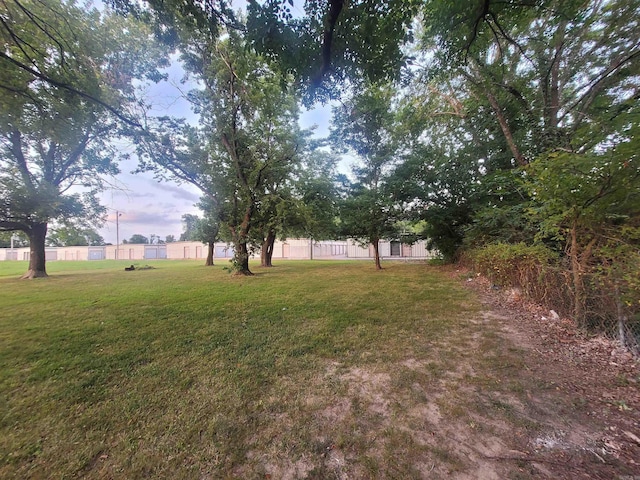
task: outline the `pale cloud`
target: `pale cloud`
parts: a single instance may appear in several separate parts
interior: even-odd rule
[[[137,198],[154,198],[155,196],[153,193],[149,192],[134,192],[126,190],[122,190],[124,191],[114,191],[113,197]]]
[[[152,181],[148,182],[155,188],[165,193],[172,192],[172,197],[176,199],[183,200],[190,202],[195,203],[199,200],[200,196],[193,188],[188,189],[183,186],[174,185],[167,183],[160,183]]]
[[[144,212],[137,212],[123,213],[120,219],[121,223],[149,225],[160,225],[174,220],[171,216],[155,211],[154,212],[146,211]]]

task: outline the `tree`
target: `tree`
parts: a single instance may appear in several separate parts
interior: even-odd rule
[[[123,240],[123,243],[136,244],[147,244],[149,243],[149,239],[145,236],[141,234],[133,234],[129,240],[125,242]]]
[[[260,155],[273,166],[266,170],[258,198],[254,220],[253,235],[255,245],[260,247],[262,267],[273,267],[272,258],[275,241],[278,236],[284,238],[300,222],[301,204],[295,190],[302,166],[301,162],[306,148],[306,135],[298,130],[297,121],[279,121],[274,118],[273,126],[261,146]]]
[[[75,91],[92,92],[94,98],[101,98],[125,105],[134,100],[133,78],[157,78],[158,56],[147,40],[149,32],[124,19],[77,8],[73,3],[62,3],[54,9],[43,3],[32,3],[28,12],[17,2],[4,4],[7,13],[0,34],[3,52],[12,54],[0,56],[5,68],[0,69],[0,87],[4,92],[0,100],[0,230],[23,231],[30,239],[29,269],[23,278],[46,277],[44,248],[49,221],[57,219],[82,218],[91,222],[99,221],[105,211],[98,204],[96,194],[103,186],[102,176],[116,174],[118,154],[108,143],[108,137],[119,132],[120,120],[111,110]],[[125,27],[131,35],[127,41],[136,48],[126,48],[119,36]],[[42,82],[41,72],[57,82]],[[31,64],[31,70],[26,70],[15,62]]]
[[[618,115],[625,115],[637,95],[634,85],[640,62],[640,27],[634,20],[639,7],[636,0],[616,0],[612,2],[589,2],[546,0],[534,5],[487,0],[477,1],[475,7],[433,0],[426,4],[426,44],[432,48],[428,68],[430,78],[445,71],[451,82],[464,83],[466,89],[490,111],[513,161],[513,166],[524,166],[541,154],[555,148],[577,152],[591,148],[603,138],[613,133]]]
[[[216,202],[212,201],[207,197],[202,197],[198,206],[204,213],[204,218],[197,218],[196,227],[196,239],[208,245],[208,251],[205,263],[205,266],[214,266],[214,254],[215,242],[219,239],[220,227]]]
[[[595,153],[588,156],[563,152],[554,152],[533,162],[528,170],[533,175],[528,185],[537,201],[532,205],[541,219],[541,236],[554,238],[565,242],[565,249],[571,262],[572,282],[574,297],[574,318],[585,325],[586,319],[585,307],[587,302],[584,280],[599,247],[613,239],[618,243],[637,244],[637,223],[640,218],[640,164],[637,153],[638,139],[634,136],[630,141],[609,152]]]
[[[335,239],[338,233],[337,228],[338,207],[340,199],[337,185],[338,181],[336,171],[337,156],[320,148],[324,145],[319,145],[318,148],[311,148],[306,152],[300,172],[294,186],[295,196],[298,200],[298,208],[297,221],[291,225],[289,231],[295,235],[317,240],[330,239]]]
[[[205,77],[206,88],[204,94],[208,105],[206,118],[211,128],[211,152],[218,170],[220,190],[224,201],[220,210],[222,223],[229,229],[235,247],[234,264],[238,273],[250,274],[248,262],[252,236],[251,230],[255,225],[261,207],[265,214],[271,199],[277,196],[297,161],[301,140],[298,134],[298,109],[296,100],[287,84],[287,79],[272,69],[264,59],[248,51],[241,38],[230,34],[229,40],[219,44],[216,64],[207,65],[207,69],[214,67],[215,77]],[[274,234],[273,229],[267,229],[266,247],[273,246]]]
[[[182,222],[184,231],[180,234],[179,241],[197,241],[198,224],[200,219],[197,215],[189,214],[183,214],[182,217]]]
[[[636,0],[615,0],[610,2],[542,1],[533,5],[515,2],[479,1],[471,6],[433,0],[425,5],[425,45],[430,48],[425,75],[434,97],[447,98],[461,118],[476,117],[476,125],[484,125],[486,135],[476,128],[466,128],[469,139],[478,145],[476,163],[482,161],[481,170],[468,183],[475,196],[463,233],[472,243],[499,240],[542,243],[566,254],[576,320],[586,326],[589,313],[585,307],[589,302],[585,277],[596,283],[630,265],[624,258],[614,258],[611,252],[637,250],[636,230],[638,209],[634,193],[638,190],[635,140],[638,129],[638,77],[640,70],[640,25],[635,21],[640,7]],[[443,144],[438,125],[452,125],[451,116],[442,117],[432,108],[430,117],[446,119],[431,122],[428,138]],[[462,191],[455,196],[463,200],[470,195]],[[617,278],[630,278],[632,274],[622,272]],[[448,136],[455,132],[447,127]]]
[[[397,146],[394,136],[394,113],[392,109],[393,90],[390,85],[370,85],[366,90],[354,95],[339,108],[334,110],[334,124],[331,136],[337,144],[346,147],[362,160],[362,165],[353,170],[358,181],[352,186],[348,197],[342,204],[340,211],[341,229],[345,235],[358,239],[364,244],[371,244],[374,248],[374,257],[376,269],[381,269],[379,250],[380,239],[396,236],[397,232],[395,227],[399,219],[399,212],[390,193],[386,188],[386,181],[394,162]]]
[[[412,23],[423,2],[419,0],[358,0],[346,2],[342,0],[305,1],[305,15],[301,18],[294,18],[291,10],[293,0],[248,1],[246,19],[236,17],[228,0],[201,2],[193,0],[177,0],[170,2],[158,0],[147,0],[142,3],[129,0],[108,0],[117,10],[148,19],[159,38],[173,46],[191,44],[195,38],[205,37],[215,42],[223,31],[243,35],[248,45],[262,55],[277,63],[281,71],[293,75],[298,86],[306,91],[309,102],[340,96],[339,83],[348,79],[355,83],[365,79],[371,81],[397,77],[406,59],[401,45],[410,37]]]
[[[405,181],[399,190],[406,193],[413,191],[414,198],[403,197],[419,208],[428,224],[430,238],[452,259],[468,233],[474,235],[470,242],[528,238],[530,242],[534,235],[524,233],[538,230],[534,220],[526,215],[529,192],[521,183],[523,173],[515,171],[550,151],[584,153],[601,146],[604,139],[627,136],[622,131],[632,118],[630,109],[637,100],[637,89],[633,86],[640,56],[637,25],[632,19],[638,2],[621,0],[614,2],[570,2],[542,1],[535,4],[478,0],[469,5],[433,0],[425,4],[423,42],[414,55],[423,69],[413,69],[415,76],[404,104],[406,114],[403,121],[412,141],[407,164],[402,167]]]
[[[95,229],[88,227],[79,227],[72,225],[63,225],[53,229],[49,233],[46,243],[51,246],[59,247],[72,246],[99,246],[105,244],[104,239]]]
[[[454,261],[463,245],[469,227],[476,217],[476,212],[484,207],[493,209],[487,215],[493,218],[495,208],[522,200],[510,177],[500,177],[504,168],[511,170],[511,160],[488,109],[469,94],[464,83],[450,81],[446,76],[433,78],[426,85],[422,76],[415,78],[408,89],[409,93],[398,104],[399,127],[398,137],[402,139],[402,161],[388,180],[395,199],[404,205],[411,219],[424,222],[424,229],[420,236],[426,239],[429,247],[435,249],[448,261]]]
[[[167,235],[165,238],[165,243],[172,243],[176,241],[174,235]]]
[[[252,231],[259,205],[271,184],[278,178],[285,178],[296,154],[298,106],[285,77],[274,71],[266,60],[253,52],[236,33],[230,32],[228,37],[220,41],[198,37],[184,54],[186,68],[202,80],[204,90],[190,93],[201,116],[201,126],[197,129],[169,119],[160,119],[154,138],[141,138],[144,155],[151,160],[143,168],[165,169],[175,178],[187,181],[198,187],[215,207],[221,225],[234,245],[233,267],[237,274],[250,275],[249,260],[252,247]]]
[[[404,42],[410,38],[411,24],[422,2],[415,0],[393,0],[382,2],[375,0],[357,0],[347,2],[343,0],[315,1],[305,2],[305,16],[294,20],[287,1],[275,0],[260,2],[253,0],[248,5],[247,35],[252,44],[261,52],[277,60],[282,70],[293,74],[299,85],[306,89],[308,102],[339,97],[341,93],[340,85],[347,81],[359,84],[397,78],[406,60],[402,47]]]
[[[12,47],[0,51],[0,65],[16,73],[27,76],[59,90],[93,103],[107,111],[129,126],[139,128],[140,124],[125,111],[121,103],[106,92],[81,85],[64,76],[59,75],[59,71],[41,68],[42,52],[46,49],[38,49],[29,36],[35,32],[49,46],[52,56],[62,60],[61,64],[72,71],[76,66],[77,45],[68,38],[69,30],[60,29],[60,22],[64,23],[68,14],[75,15],[77,11],[66,10],[67,4],[73,7],[77,4],[72,1],[60,6],[34,2],[19,2],[15,0],[8,0],[2,4],[4,15],[3,20],[0,24],[0,36],[4,46]],[[21,93],[14,90],[15,85],[5,78],[0,79],[0,88],[15,93]],[[25,25],[29,33],[25,35]]]

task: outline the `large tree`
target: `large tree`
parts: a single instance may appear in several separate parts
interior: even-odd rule
[[[380,240],[395,236],[399,211],[387,187],[387,180],[397,159],[396,154],[398,150],[395,134],[395,116],[392,105],[394,90],[389,84],[381,85],[371,84],[363,91],[356,93],[334,110],[334,123],[331,136],[335,143],[358,157],[361,163],[353,169],[356,181],[342,205],[340,213],[341,229],[344,235],[357,239],[364,245],[373,244],[376,269],[381,269],[379,249]]]
[[[148,20],[160,38],[173,45],[189,44],[195,36],[203,35],[216,40],[221,33],[231,31],[242,34],[250,46],[279,64],[281,70],[293,75],[298,86],[304,90],[309,101],[340,97],[340,83],[347,80],[359,83],[362,79],[375,80],[397,77],[406,60],[402,46],[411,36],[411,25],[423,2],[419,0],[390,0],[382,2],[378,0],[311,0],[304,2],[304,12],[291,0],[247,1],[246,18],[239,18],[230,0],[213,0],[202,2],[195,0],[144,0],[139,2],[130,0],[106,0],[119,10]]]
[[[133,78],[157,79],[158,56],[148,41],[148,32],[139,25],[122,18],[79,8],[73,2],[61,3],[53,7],[45,3],[35,2],[26,10],[17,2],[4,3],[3,28],[0,32],[2,50],[11,54],[0,56],[0,87],[3,92],[0,101],[0,230],[23,231],[29,238],[31,250],[29,268],[25,278],[46,276],[44,248],[48,225],[51,220],[77,218],[89,221],[99,220],[104,212],[97,202],[96,193],[103,187],[102,176],[117,174],[117,152],[108,144],[109,136],[118,134],[121,125],[120,118],[103,105],[76,92],[92,92],[90,96],[114,103],[129,104],[135,100]],[[33,71],[26,70],[12,60],[30,64]],[[42,81],[42,72],[59,83]],[[129,33],[128,42],[120,37],[125,28]]]
[[[296,213],[293,221],[288,227],[287,231],[289,235],[298,236],[315,240],[335,239],[338,234],[337,227],[338,206],[341,198],[338,186],[336,167],[338,156],[325,150],[323,141],[317,145],[313,145],[305,153],[302,166],[294,185],[294,196],[296,200]]]
[[[528,200],[517,176],[503,173],[527,165],[548,151],[584,153],[608,144],[612,145],[628,136],[624,131],[633,120],[633,105],[637,103],[637,75],[640,58],[637,23],[634,19],[639,5],[637,1],[593,2],[572,2],[543,1],[532,4],[479,0],[467,5],[433,0],[425,4],[423,41],[416,55],[423,67],[412,85],[405,106],[405,122],[415,147],[412,152],[413,174],[405,167],[405,174],[419,179],[431,203],[429,215],[437,212],[437,204],[450,199],[451,213],[460,206],[468,205],[452,244],[460,246],[465,230],[480,209],[483,228],[488,227],[504,238],[516,233],[511,227],[523,223],[515,218],[524,211],[519,205]],[[497,216],[510,232],[497,232]],[[440,189],[436,186],[447,178],[449,184]],[[492,210],[482,213],[483,205]]]
[[[219,240],[220,236],[220,222],[217,207],[217,202],[210,197],[204,196],[197,205],[204,214],[202,218],[196,217],[194,239],[206,244],[207,246],[207,256],[205,262],[205,266],[214,266],[214,256],[215,242]]]
[[[141,142],[143,155],[152,161],[142,167],[165,169],[175,178],[189,182],[201,189],[216,210],[223,232],[223,237],[228,237],[234,245],[233,269],[239,274],[250,275],[249,260],[253,239],[251,233],[260,206],[290,174],[298,156],[302,140],[298,132],[298,104],[289,85],[290,79],[271,67],[267,59],[259,55],[233,30],[224,39],[218,39],[207,34],[193,35],[191,44],[183,51],[184,67],[201,81],[203,88],[190,94],[201,120],[198,129],[169,119],[159,119],[153,136],[143,136]]]
[[[456,198],[473,207],[467,217],[468,230],[462,229],[463,236],[471,233],[476,241],[493,240],[539,242],[565,252],[568,258],[575,317],[580,321],[586,320],[585,278],[612,270],[622,259],[611,260],[611,242],[614,237],[620,245],[637,245],[634,231],[637,224],[637,160],[634,148],[638,126],[640,55],[640,26],[637,21],[640,3],[636,0],[593,1],[589,2],[546,0],[531,4],[482,0],[465,5],[435,0],[426,3],[425,27],[426,71],[421,80],[432,104],[433,97],[450,100],[450,112],[457,112],[469,142],[477,143],[476,160],[468,156],[467,169],[475,169],[469,192],[460,191]],[[456,145],[453,119],[432,108],[427,116],[429,128],[420,134],[424,143]],[[440,125],[447,125],[448,140],[437,134]],[[474,126],[465,121],[474,118]],[[603,247],[608,253],[597,253]]]
[[[206,88],[201,99],[210,106],[204,112],[203,118],[210,129],[210,150],[218,175],[218,183],[224,196],[224,203],[222,223],[229,229],[235,250],[234,264],[238,273],[249,274],[248,260],[251,243],[251,235],[260,207],[266,215],[267,203],[277,196],[297,160],[302,141],[297,132],[298,107],[296,101],[279,72],[271,70],[266,60],[250,52],[239,37],[230,34],[229,40],[219,44],[214,64],[205,64],[203,72]]]
[[[311,101],[340,97],[344,82],[360,84],[398,78],[402,66],[406,64],[407,59],[402,45],[411,38],[411,25],[422,3],[418,0],[391,0],[383,2],[376,0],[331,0],[325,1],[313,0],[305,2],[304,15],[295,18],[290,9],[293,3],[286,0],[269,0],[262,2],[251,0],[248,7],[247,35],[254,45],[262,52],[277,60],[282,69],[293,74],[306,93],[306,100]]]

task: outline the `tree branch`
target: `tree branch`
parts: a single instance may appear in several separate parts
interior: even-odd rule
[[[338,19],[344,6],[344,0],[329,0],[329,10],[325,24],[325,28],[323,33],[323,37],[321,55],[322,64],[319,70],[311,80],[311,84],[315,89],[321,85],[323,78],[331,69],[331,63],[333,36]]]
[[[8,55],[3,51],[0,51],[0,57],[5,59],[19,68],[29,73],[39,79],[56,87],[66,90],[90,101],[99,104],[128,125],[133,127],[142,129],[142,125],[128,118],[121,113],[114,107],[95,97],[72,86],[54,79],[37,71],[25,64],[15,59]]]
[[[569,107],[565,113],[561,116],[560,120],[561,120],[572,111],[576,108],[579,107],[577,114],[578,117],[584,117],[586,111],[594,100],[597,94],[604,88],[606,80],[614,73],[627,63],[640,56],[640,48],[624,57],[619,57],[613,60],[607,68],[595,79],[590,82],[590,85],[585,93]],[[577,122],[573,129],[575,130],[579,122]]]
[[[32,190],[35,190],[35,186],[32,175],[28,168],[27,163],[22,150],[22,138],[21,134],[18,130],[14,130],[10,133],[11,151],[16,161],[16,164],[26,186]]]
[[[16,231],[18,230],[26,232],[29,227],[21,222],[6,220],[0,220],[0,231]]]

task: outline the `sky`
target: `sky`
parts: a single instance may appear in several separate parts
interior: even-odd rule
[[[153,234],[164,240],[170,234],[177,240],[183,231],[181,220],[182,215],[187,214],[201,215],[195,204],[202,195],[199,190],[188,184],[163,181],[157,181],[152,173],[131,173],[137,168],[137,161],[134,154],[131,159],[120,164],[121,173],[116,177],[108,180],[112,186],[101,194],[101,204],[108,209],[107,222],[98,230],[107,243],[117,244],[137,233],[149,238]],[[189,105],[183,97],[185,86],[180,83],[184,73],[177,62],[167,70],[168,80],[149,88],[145,95],[154,105],[153,112],[157,115],[168,115],[186,118],[190,121],[197,121],[197,117],[191,112]],[[315,137],[327,136],[330,117],[330,107],[320,105],[301,114],[300,122],[301,128],[309,128],[316,125]]]

